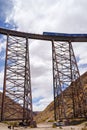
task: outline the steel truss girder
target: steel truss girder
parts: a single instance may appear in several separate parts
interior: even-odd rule
[[[8,120],[20,120],[20,119],[24,121],[25,120],[33,120],[32,107],[32,103],[31,86],[30,70],[29,55],[29,51],[28,38],[21,38],[7,35],[6,55],[5,66],[4,80],[3,93],[2,104],[1,117],[1,121]]]
[[[85,98],[86,100],[84,93],[82,84],[80,78],[80,76],[77,64],[74,53],[73,48],[71,42],[62,42],[52,41],[52,48],[53,70],[53,79],[54,97],[54,112],[55,120],[58,120],[79,117],[85,117],[86,113],[85,104],[86,106]]]

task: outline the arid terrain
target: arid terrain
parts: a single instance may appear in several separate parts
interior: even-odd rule
[[[37,122],[41,122],[48,121],[49,122],[54,120],[54,102],[51,102],[46,108],[46,109],[38,114],[37,115],[36,117],[35,115],[35,119]],[[87,100],[87,72],[86,72],[82,75],[81,76],[81,80],[83,85],[83,89],[85,93],[86,97],[85,97]],[[69,93],[67,92],[71,93],[72,89],[71,91],[71,86],[70,86],[63,92],[65,93]],[[66,112],[67,112],[68,117],[69,117],[71,110],[71,108],[68,108]],[[67,100],[67,105],[68,103],[71,104],[70,98],[65,99]],[[86,115],[87,113],[87,103],[85,107],[86,111]],[[78,84],[78,79],[77,82]]]
[[[54,104],[55,103],[51,102],[44,111],[40,112],[37,112],[36,117],[34,113],[34,120],[37,121],[38,125],[37,123],[37,128],[23,127],[14,127],[14,130],[30,130],[28,129],[35,130],[48,130],[46,129],[51,130],[56,130],[60,129],[65,130],[87,130],[87,129],[85,126],[85,123],[86,123],[87,126],[87,122],[85,122],[80,124],[75,126],[76,125],[65,126],[53,128],[54,113]],[[87,97],[87,72],[85,73],[81,76],[81,79],[83,83],[84,90],[86,94]],[[3,123],[0,123],[0,130],[9,130],[8,125]],[[13,103],[15,104],[15,108],[20,108],[21,110],[21,106],[10,99],[11,98],[6,97],[6,100],[10,100],[11,103],[13,104]],[[20,116],[20,113],[17,114],[17,113],[13,116],[15,117]],[[0,91],[0,98],[1,99],[2,99],[2,94]],[[0,100],[0,104],[1,106],[1,101],[2,100]],[[70,86],[69,89],[67,91],[71,90],[70,89]],[[84,127],[86,128],[84,129],[81,128],[84,128]],[[85,107],[87,107],[86,105]],[[13,129],[12,127],[11,129]],[[10,110],[11,112],[11,109]]]
[[[61,130],[59,129],[66,130],[82,130],[83,127],[84,129],[84,123],[80,125],[74,126],[66,126],[60,127],[52,128],[52,123],[41,123],[43,124],[39,124],[38,123],[37,128],[21,127],[14,127],[14,130],[59,130],[57,129]],[[1,123],[0,124],[0,130],[10,130],[8,127],[8,125]],[[84,130],[87,130],[86,126]],[[11,129],[13,129],[12,127]]]

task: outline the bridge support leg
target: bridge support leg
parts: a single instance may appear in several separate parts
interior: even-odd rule
[[[54,112],[55,120],[59,120],[78,117],[83,117],[84,115],[84,94],[79,72],[76,60],[73,49],[71,42],[60,42],[52,41],[52,50],[53,68],[53,79],[54,97]]]
[[[7,38],[6,54],[5,67],[4,80],[3,91],[2,104],[1,117],[1,121],[10,120],[19,120],[28,121],[26,120],[32,121],[33,119],[32,106],[32,102],[31,85],[30,69],[29,56],[29,47],[28,38],[22,38],[11,36],[8,35]]]

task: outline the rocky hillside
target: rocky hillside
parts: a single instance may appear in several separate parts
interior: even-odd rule
[[[10,113],[10,115],[12,115],[12,117],[11,118],[16,118],[18,117],[21,118],[21,114],[20,113],[22,113],[22,107],[20,106],[21,105],[13,101],[11,98],[8,97],[6,97],[6,102],[9,102],[10,104],[8,109],[7,106],[5,107],[5,117],[8,117],[9,114],[8,113]],[[0,114],[1,114],[1,105],[2,105],[2,93],[0,92]],[[1,115],[0,115],[0,119],[1,119]],[[15,108],[13,109],[13,108]],[[13,115],[12,114],[13,114]]]
[[[9,108],[6,107],[5,109],[6,109],[5,113],[5,117],[8,117],[9,113],[11,113],[9,114],[13,116],[10,116],[9,119],[12,118],[12,119],[17,118],[24,118],[22,117],[23,115],[23,109],[21,105],[15,102],[10,98],[6,96],[6,102],[10,103]],[[0,92],[0,121],[1,119],[1,112],[2,98],[2,92]],[[33,112],[33,116],[39,115],[37,114],[40,112],[35,111],[37,112]]]
[[[34,115],[34,119],[38,122],[49,121],[53,121],[54,119],[54,102],[51,102],[44,111],[37,113],[39,112],[35,112]],[[19,117],[21,118],[20,109],[22,114],[22,108],[19,104],[15,102],[11,99],[8,97],[6,97],[7,102],[8,101],[8,99],[11,104],[14,104],[10,106],[13,106],[14,105],[15,111],[16,111],[14,115],[14,118]],[[81,76],[82,84],[83,82],[84,91],[86,94],[86,99],[87,97],[87,72],[85,73]],[[1,104],[2,98],[2,94],[0,91],[0,114],[1,112]],[[10,108],[9,110],[11,114],[13,113],[13,109]],[[68,92],[66,91],[70,91],[70,87],[68,87],[65,91]],[[68,108],[67,113],[70,114],[71,110],[70,111]],[[69,104],[71,102],[68,98],[67,101]],[[8,109],[6,114],[7,116],[8,114]]]
[[[55,120],[54,119],[54,102],[51,102],[44,111],[40,112],[36,117],[35,115],[35,120],[38,122],[51,121]],[[87,97],[87,72],[85,72],[81,77],[81,78],[83,85],[84,91],[86,94],[86,99]],[[71,87],[70,85],[65,91],[65,92],[70,91]],[[70,115],[71,110],[70,107],[67,111],[68,115]],[[69,104],[70,104],[71,100],[70,99],[66,99]],[[87,108],[87,104],[86,107]],[[77,80],[77,82],[78,82],[78,81]],[[86,109],[86,110],[87,110],[87,109]]]

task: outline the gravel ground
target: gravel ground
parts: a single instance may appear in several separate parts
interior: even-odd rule
[[[82,127],[83,129],[83,126],[82,125],[76,126],[63,126],[62,128],[56,127],[58,128],[52,128],[52,124],[46,123],[42,123],[44,124],[39,124],[38,123],[37,128],[21,127],[15,127],[14,130],[59,130],[57,129],[62,130],[60,129],[65,130],[81,130]],[[10,130],[8,127],[8,125],[0,123],[0,130]],[[13,130],[12,127],[11,130]]]

